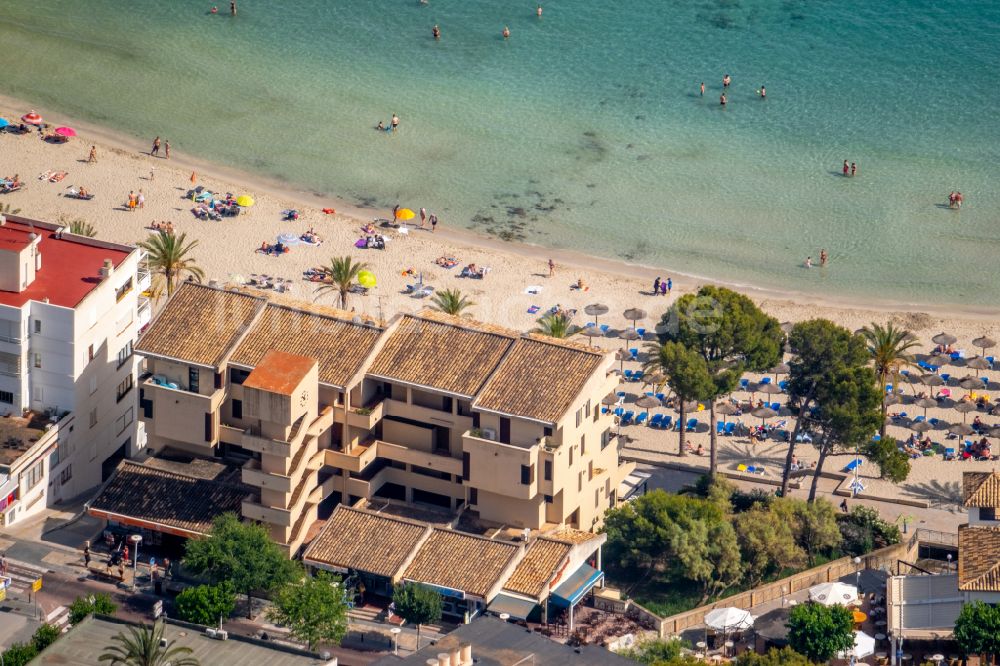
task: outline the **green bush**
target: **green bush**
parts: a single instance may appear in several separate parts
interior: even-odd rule
[[[178,617],[184,621],[206,626],[217,624],[231,615],[235,607],[235,595],[232,585],[227,581],[217,585],[201,585],[183,590],[176,598],[176,605]]]
[[[733,513],[742,513],[757,508],[764,509],[768,509],[777,496],[772,493],[762,489],[757,488],[749,491],[737,490],[733,492],[730,498]]]
[[[10,648],[3,652],[3,662],[4,666],[25,666],[38,655],[38,650],[30,643],[15,643]]]
[[[897,441],[891,437],[884,437],[877,441],[873,441],[868,444],[865,452],[869,458],[880,470],[880,478],[896,483],[906,480],[910,471],[910,458],[908,454],[899,450]]]
[[[72,603],[69,608],[69,620],[71,624],[76,624],[91,614],[113,615],[117,609],[117,605],[114,603],[109,595],[105,593],[100,593],[82,597],[77,597]]]
[[[42,624],[33,635],[31,641],[34,648],[39,652],[43,651],[47,647],[58,639],[61,634],[61,630],[56,626],[49,624]]]
[[[797,652],[818,663],[825,663],[834,657],[838,652],[850,649],[854,644],[853,621],[852,611],[841,605],[826,606],[811,602],[792,607],[787,625],[789,630],[788,638],[790,646]]]
[[[680,658],[682,648],[691,647],[688,643],[679,639],[654,639],[641,642],[629,649],[618,653],[623,657],[644,664],[658,664]]]
[[[901,539],[901,534],[898,526],[881,518],[877,510],[861,505],[855,505],[849,514],[838,516],[838,526],[843,537],[842,550],[846,553],[852,555],[862,555],[876,549],[899,543]]]

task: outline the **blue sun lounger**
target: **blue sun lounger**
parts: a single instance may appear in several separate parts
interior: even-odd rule
[[[653,416],[649,421],[648,426],[652,428],[657,428],[661,425],[663,418],[663,414],[658,413],[653,415]]]
[[[640,425],[644,424],[648,416],[647,412],[643,412],[638,415],[635,419],[634,424],[636,425]]]
[[[621,419],[621,425],[631,425],[634,414],[634,411],[630,410],[630,411],[625,412]]]
[[[855,458],[849,463],[845,466],[844,471],[847,472],[853,472],[857,468],[861,466],[863,461],[859,458]]]
[[[686,432],[692,432],[696,430],[699,423],[696,418],[690,418],[687,422],[685,429]]]

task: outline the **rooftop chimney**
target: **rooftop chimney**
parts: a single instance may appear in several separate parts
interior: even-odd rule
[[[461,666],[470,666],[473,664],[472,651],[472,645],[468,642],[462,642],[460,646]]]
[[[2,214],[0,214],[0,226],[4,226],[6,223],[6,216]]]
[[[452,666],[451,661],[450,653],[443,652],[437,655],[437,660],[438,666]]]
[[[460,647],[456,646],[451,649],[450,654],[451,662],[452,666],[462,666],[461,657],[461,651]]]
[[[105,259],[99,273],[102,278],[106,278],[110,277],[114,270],[113,260],[109,259]]]

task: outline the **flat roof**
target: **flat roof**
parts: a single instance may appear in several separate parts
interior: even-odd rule
[[[154,319],[135,346],[135,351],[141,354],[146,353],[215,368],[220,366],[229,352],[265,306],[266,299],[234,291],[227,291],[190,282],[183,282],[163,309]]]
[[[412,561],[403,574],[403,578],[412,581],[465,592],[485,599],[489,592],[500,580],[510,564],[519,556],[521,549],[517,544],[466,534],[448,529],[435,528],[431,534],[420,546]]]
[[[186,537],[206,534],[217,516],[230,511],[240,516],[243,500],[254,491],[252,487],[230,481],[233,477],[224,465],[215,478],[206,478],[205,466],[195,466],[192,474],[184,474],[184,464],[142,464],[126,460],[119,463],[117,470],[95,499],[91,501],[88,511],[90,515]]]
[[[470,644],[473,661],[479,666],[510,666],[514,664],[560,664],[567,663],[582,666],[635,666],[636,662],[629,660],[603,648],[590,645],[575,648],[544,637],[521,626],[503,621],[495,617],[481,616],[407,657],[387,656],[375,662],[375,666],[414,665],[422,666],[442,652],[448,652],[465,644]]]
[[[304,651],[251,639],[230,632],[228,640],[223,641],[210,638],[197,629],[167,623],[164,630],[164,638],[174,642],[175,647],[186,647],[192,650],[190,656],[196,658],[204,666],[244,666],[248,664],[266,664],[270,666],[315,666],[328,663],[317,656]],[[94,666],[109,647],[117,643],[112,639],[121,632],[128,637],[130,627],[137,626],[122,620],[93,615],[73,626],[70,631],[60,637],[28,664],[32,666]]]
[[[269,349],[274,349],[311,356],[317,360],[320,382],[344,388],[359,370],[378,339],[382,329],[363,323],[353,323],[351,314],[330,308],[308,307],[304,304],[286,305],[269,302],[261,316],[237,347],[230,359],[233,364],[255,367]]]
[[[412,520],[355,509],[344,505],[339,505],[328,520],[319,535],[310,543],[303,556],[303,562],[340,569],[355,569],[392,579],[397,576],[411,554],[430,531],[428,525]]]
[[[30,243],[29,234],[34,233],[39,236],[38,249],[42,257],[41,269],[36,272],[34,281],[22,292],[0,291],[0,304],[19,308],[29,301],[43,301],[46,297],[52,305],[74,308],[103,281],[98,272],[106,259],[110,259],[116,268],[130,255],[130,251],[92,245],[67,235],[57,239],[55,231],[39,224],[29,224],[27,219],[7,215],[7,222],[0,230],[0,248],[18,252]]]
[[[289,396],[316,365],[316,361],[308,357],[272,349],[265,354],[258,365],[251,372],[244,382],[244,387]]]
[[[472,397],[478,393],[517,337],[516,333],[456,317],[421,313],[421,316],[405,315],[387,333],[388,339],[369,367],[368,373],[375,376],[427,387],[449,393]]]
[[[41,415],[32,413],[28,419],[16,416],[0,416],[0,465],[10,466],[31,449],[45,434],[44,426],[50,422]]]

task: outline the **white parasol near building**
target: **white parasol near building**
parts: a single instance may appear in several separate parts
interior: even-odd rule
[[[852,650],[838,653],[838,658],[847,659],[852,656],[858,659],[864,658],[875,653],[875,638],[862,631],[854,631],[854,646]]]
[[[814,586],[809,589],[809,599],[827,606],[838,604],[847,606],[858,602],[858,590],[856,586],[838,582],[825,583]]]
[[[747,611],[731,607],[725,608],[718,608],[708,612],[704,617],[704,621],[707,627],[721,632],[736,631],[747,629],[753,626],[754,617]]]

